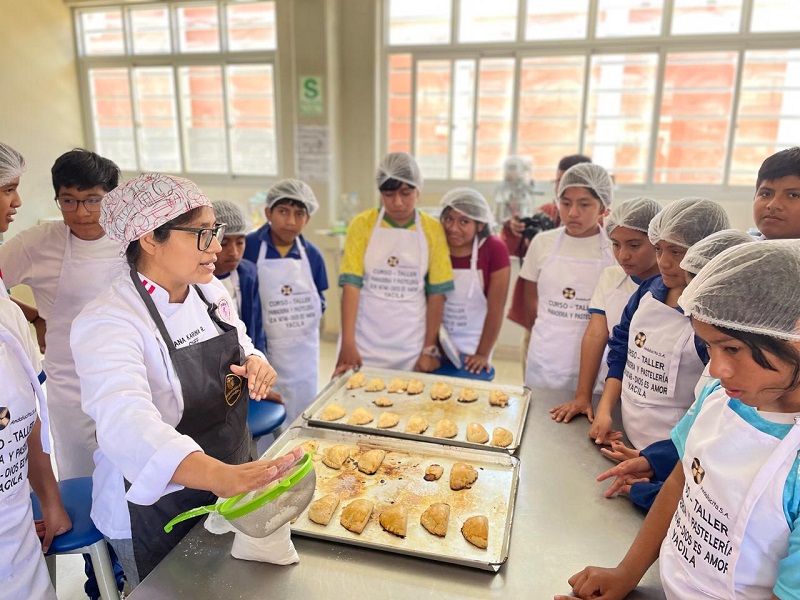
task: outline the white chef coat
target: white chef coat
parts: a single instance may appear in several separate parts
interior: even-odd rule
[[[190,437],[179,434],[175,429],[183,414],[183,398],[180,383],[172,365],[166,345],[126,271],[117,275],[108,290],[87,305],[73,323],[71,342],[77,372],[81,380],[83,410],[96,421],[99,448],[95,455],[92,519],[102,533],[111,539],[130,539],[131,533],[127,501],[147,505],[182,487],[170,482],[176,468],[187,455],[201,449]],[[209,319],[206,309],[196,302],[196,292],[192,289],[184,304],[165,304],[168,294],[149,282],[144,287],[150,291],[171,335],[183,337],[185,343],[205,339],[213,332],[203,325]],[[208,302],[219,305],[218,314],[221,319],[235,325],[245,356],[262,354],[255,349],[233,307],[233,301],[218,280],[212,279],[211,283],[198,285]],[[171,325],[172,317],[177,315],[178,325]],[[125,493],[124,480],[132,484]]]

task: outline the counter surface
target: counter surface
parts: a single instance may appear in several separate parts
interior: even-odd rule
[[[571,399],[571,394],[549,390],[534,390],[523,440],[517,455],[521,461],[520,478],[508,560],[497,574],[469,568],[295,536],[293,540],[301,560],[298,565],[280,566],[236,560],[229,555],[233,535],[214,536],[198,524],[129,597],[133,600],[153,600],[183,597],[199,600],[207,598],[324,598],[328,600],[351,600],[356,597],[421,599],[426,598],[552,598],[554,594],[571,591],[566,579],[586,565],[613,566],[620,560],[635,536],[644,517],[626,498],[604,499],[603,492],[608,485],[595,483],[594,478],[612,465],[587,437],[587,421],[582,417],[567,425],[552,422],[547,410],[555,404]],[[663,599],[656,563],[629,599]]]

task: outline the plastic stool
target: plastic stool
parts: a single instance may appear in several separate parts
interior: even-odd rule
[[[492,381],[495,376],[495,369],[492,365],[489,372],[483,371],[479,373],[471,373],[464,368],[458,369],[445,356],[441,360],[441,367],[432,372],[433,374],[451,377],[456,377],[487,381]],[[466,355],[461,354],[461,360],[463,361]]]
[[[54,538],[46,556],[49,571],[54,588],[56,584],[55,571],[55,557],[60,554],[90,554],[102,598],[110,600],[118,600],[120,596],[105,539],[102,534],[95,526],[90,517],[92,498],[92,477],[84,477],[59,481],[58,485],[63,504],[72,522],[72,530]],[[34,519],[42,519],[40,503],[32,492],[31,496],[33,507]]]
[[[258,455],[260,456],[266,448],[261,448],[257,441],[268,434],[273,434],[277,437],[286,418],[286,411],[283,404],[265,400],[259,401],[249,399],[248,415],[247,422],[254,440],[258,446]]]

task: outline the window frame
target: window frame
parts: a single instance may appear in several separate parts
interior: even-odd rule
[[[800,50],[798,31],[753,33],[750,28],[755,0],[742,0],[739,31],[731,33],[689,34],[684,33],[671,35],[673,0],[664,0],[660,35],[654,36],[596,38],[598,0],[589,0],[586,38],[580,39],[529,41],[525,39],[528,0],[518,0],[517,39],[513,42],[461,43],[456,42],[459,29],[460,0],[451,0],[451,43],[444,45],[389,45],[389,0],[381,2],[379,85],[380,130],[378,137],[380,150],[387,153],[389,145],[389,58],[396,53],[411,56],[411,133],[409,142],[412,153],[416,144],[416,63],[421,60],[447,59],[453,62],[462,59],[478,61],[484,58],[512,57],[516,60],[509,155],[515,154],[519,145],[518,134],[519,129],[520,77],[523,59],[552,56],[584,57],[584,81],[577,153],[585,150],[587,138],[587,109],[591,91],[589,86],[591,57],[595,55],[653,53],[657,55],[655,90],[653,101],[648,152],[643,183],[619,185],[620,192],[633,194],[657,191],[677,197],[688,194],[740,193],[746,186],[729,183],[742,83],[745,53],[752,50]],[[721,184],[654,183],[658,143],[659,118],[663,97],[667,55],[676,53],[709,52],[734,52],[737,58]],[[426,190],[436,193],[443,192],[455,186],[469,185],[486,190],[497,183],[475,179],[476,167],[473,159],[471,179],[426,179]],[[473,126],[473,154],[474,158],[477,120]],[[546,189],[549,182],[538,181],[536,189]],[[447,158],[448,164],[453,160],[450,153]]]
[[[291,130],[283,125],[278,49],[281,43],[281,34],[278,26],[280,3],[276,0],[263,0],[264,4],[271,2],[275,8],[275,24],[276,48],[272,50],[240,51],[229,52],[226,30],[227,4],[239,4],[234,0],[193,0],[189,2],[174,0],[130,4],[122,0],[96,5],[72,8],[73,35],[75,40],[76,60],[84,136],[90,148],[95,149],[95,134],[89,73],[93,69],[126,69],[131,80],[131,103],[135,104],[133,80],[134,69],[142,67],[164,67],[172,70],[176,110],[175,118],[180,156],[180,170],[172,174],[190,178],[197,183],[209,185],[241,184],[263,186],[265,179],[269,182],[278,182],[285,166],[282,149]],[[231,132],[229,116],[230,97],[226,72],[227,66],[270,66],[272,70],[272,96],[274,119],[276,173],[263,175],[239,174],[232,172]],[[186,136],[180,90],[180,67],[206,66],[219,68],[222,76],[227,156],[227,173],[215,173],[187,171]],[[177,10],[182,6],[213,4],[217,5],[220,42],[220,52],[179,52]],[[122,12],[125,54],[120,55],[88,55],[84,54],[81,13],[117,9]],[[170,52],[158,54],[133,54],[130,12],[134,10],[168,7],[170,18]],[[141,167],[141,151],[134,114],[133,134],[137,166]],[[148,170],[136,169],[123,169],[126,174],[142,174]],[[249,0],[256,4],[262,0]]]

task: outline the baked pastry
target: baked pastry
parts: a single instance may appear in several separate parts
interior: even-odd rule
[[[445,538],[449,521],[450,505],[443,503],[434,503],[427,508],[420,516],[420,523],[427,531],[434,535]]]
[[[498,447],[506,447],[510,446],[513,441],[513,434],[508,430],[504,428],[500,427],[495,427],[493,431],[492,436],[491,445]]]
[[[380,378],[373,378],[367,383],[365,387],[365,391],[370,392],[375,392],[385,390],[386,386],[385,382]]]
[[[328,494],[311,503],[308,510],[308,518],[313,522],[324,526],[328,524],[339,503],[339,497],[335,494]]]
[[[342,406],[336,403],[330,403],[323,409],[320,415],[320,419],[326,421],[334,421],[339,419],[343,417],[346,413],[346,409]]]
[[[427,481],[436,481],[443,475],[444,469],[441,465],[437,464],[431,464],[425,471],[424,479]]]
[[[391,380],[390,385],[389,383],[388,393],[397,393],[406,392],[408,385],[408,381],[403,379],[396,378]]]
[[[509,399],[509,395],[504,392],[500,390],[495,390],[490,391],[489,397],[489,401],[490,405],[494,406],[507,407]]]
[[[373,421],[373,417],[371,413],[363,408],[359,407],[353,411],[348,419],[348,425],[364,425],[369,423]]]
[[[482,549],[486,549],[488,545],[488,520],[486,516],[482,515],[468,517],[462,526],[461,530],[462,534],[467,541],[477,547]]]
[[[322,459],[323,464],[333,469],[341,469],[344,463],[349,457],[349,448],[344,445],[336,445],[328,447],[324,452]]]
[[[399,423],[400,417],[398,413],[390,411],[386,411],[381,414],[378,419],[377,428],[391,428],[395,426]]]
[[[458,428],[456,424],[449,419],[444,419],[440,420],[437,424],[434,434],[436,437],[451,438],[455,437],[458,433]]]
[[[359,534],[363,531],[369,520],[373,510],[374,503],[366,499],[357,499],[349,504],[344,508],[340,517],[340,523],[346,529],[354,533]]]
[[[467,403],[476,401],[479,398],[477,393],[474,389],[466,387],[462,389],[457,399],[460,402]]]
[[[440,400],[446,400],[450,398],[452,394],[452,388],[447,384],[443,382],[435,382],[431,390],[430,395],[431,399],[435,401]]]
[[[408,511],[406,507],[402,505],[393,505],[382,511],[379,517],[379,521],[384,530],[401,537],[406,537]]]
[[[485,428],[479,423],[470,423],[467,428],[467,441],[475,443],[483,444],[489,441],[489,435]]]
[[[456,491],[471,487],[478,477],[478,472],[472,465],[462,462],[458,462],[453,465],[450,474],[450,486],[451,490]]]
[[[382,407],[386,407],[393,406],[393,401],[389,398],[382,396],[377,398],[373,401],[377,406]]]
[[[408,383],[406,390],[408,395],[416,395],[421,393],[424,389],[424,385],[421,380],[411,379]]]
[[[428,422],[426,418],[420,415],[416,414],[411,417],[408,422],[406,426],[405,432],[415,434],[422,434],[427,430],[428,426]]]
[[[373,475],[381,465],[386,455],[385,451],[380,449],[371,449],[361,454],[358,459],[358,470],[366,474]]]
[[[353,374],[348,380],[346,386],[347,389],[354,389],[362,387],[366,384],[366,375],[360,371]]]
[[[307,440],[301,444],[301,446],[305,452],[314,454],[318,449],[319,443],[315,440]]]

